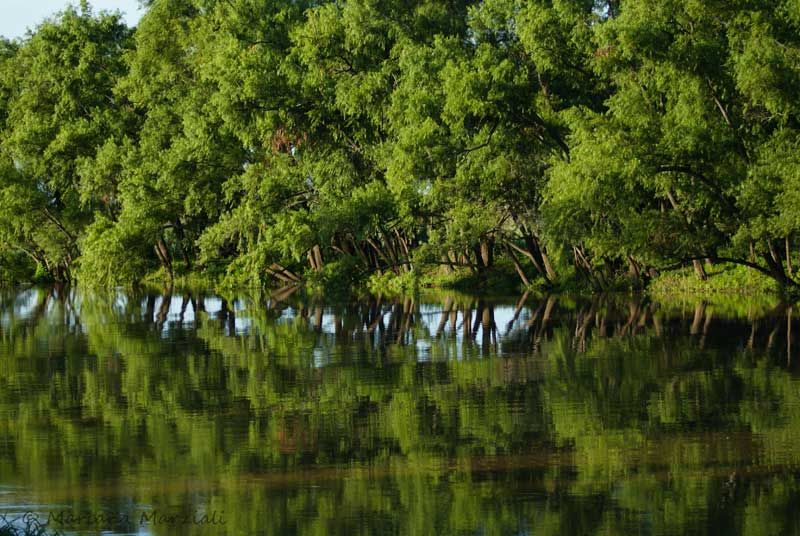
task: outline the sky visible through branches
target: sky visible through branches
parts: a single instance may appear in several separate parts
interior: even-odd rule
[[[32,29],[44,19],[61,10],[70,2],[66,0],[3,0],[3,14],[0,18],[0,35],[10,39],[22,37],[28,29]],[[142,14],[137,0],[96,0],[91,3],[95,12],[106,10],[118,10],[125,15],[124,19],[127,25],[132,26],[137,23]],[[78,5],[77,0],[71,3]]]

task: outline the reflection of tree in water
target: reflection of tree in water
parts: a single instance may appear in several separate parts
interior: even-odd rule
[[[666,305],[636,296],[597,297],[588,301],[528,297],[509,303],[450,295],[440,299],[375,299],[341,305],[307,302],[295,295],[259,300],[192,294],[117,293],[99,297],[62,289],[0,296],[0,466],[10,482],[32,484],[42,502],[79,504],[110,496],[119,508],[132,508],[124,496],[148,504],[189,502],[233,511],[240,531],[286,532],[291,527],[378,531],[384,522],[402,532],[453,532],[478,526],[502,532],[517,530],[520,521],[561,534],[565,531],[623,533],[641,529],[644,515],[653,534],[699,531],[715,522],[733,532],[761,533],[760,526],[792,532],[790,511],[798,502],[796,438],[800,432],[800,396],[790,355],[795,319],[789,307],[732,314],[712,303]],[[251,512],[286,511],[281,518]]]

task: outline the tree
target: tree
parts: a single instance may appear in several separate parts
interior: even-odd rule
[[[21,43],[3,44],[1,107],[3,172],[0,176],[0,197],[3,201],[0,211],[0,231],[7,246],[26,252],[51,279],[68,280],[78,253],[78,239],[91,217],[94,208],[112,203],[112,199],[91,187],[88,178],[100,146],[107,140],[122,137],[128,124],[129,112],[113,91],[117,78],[124,71],[123,52],[129,46],[130,32],[121,22],[118,15],[105,13],[95,16],[84,2],[80,9],[70,8],[43,23]]]
[[[173,259],[181,258],[189,268],[195,255],[194,242],[208,223],[216,219],[221,211],[222,184],[229,175],[241,170],[243,151],[224,127],[216,106],[210,99],[214,86],[202,77],[198,65],[203,54],[203,30],[199,9],[192,1],[164,0],[151,3],[135,34],[135,49],[127,55],[128,73],[117,81],[116,91],[131,102],[138,118],[137,129],[131,137],[106,145],[108,161],[120,166],[116,172],[107,174],[120,177],[116,188],[119,198],[119,208],[107,218],[98,220],[84,245],[87,259],[82,268],[87,276],[101,283],[109,283],[99,275],[119,273],[109,268],[126,260],[103,251],[107,244],[119,240],[136,246],[136,250],[147,262],[129,265],[135,272],[118,275],[127,280],[140,279],[154,263],[162,268],[169,279],[173,275]],[[127,256],[125,248],[113,248],[112,252]]]
[[[550,233],[574,245],[587,245],[595,265],[603,260],[628,258],[632,264],[665,268],[705,258],[745,265],[767,274],[783,285],[796,285],[782,263],[788,259],[781,243],[795,230],[789,214],[793,213],[791,188],[798,169],[793,151],[797,124],[797,95],[788,89],[798,74],[798,40],[796,7],[791,2],[734,3],[658,2],[635,0],[620,3],[618,16],[598,26],[594,67],[608,79],[614,93],[606,100],[607,112],[576,109],[571,120],[571,160],[554,163],[545,200]]]

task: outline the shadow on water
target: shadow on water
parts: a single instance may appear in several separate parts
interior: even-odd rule
[[[643,296],[598,296],[585,300],[557,296],[494,300],[452,295],[370,300],[335,305],[304,300],[289,291],[258,299],[200,293],[87,293],[74,289],[33,289],[0,295],[0,516],[31,511],[63,530],[203,534],[371,533],[658,534],[797,534],[800,499],[800,384],[797,367],[798,314],[787,304],[658,303]]]

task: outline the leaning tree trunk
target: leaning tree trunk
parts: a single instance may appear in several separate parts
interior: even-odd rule
[[[522,226],[523,237],[528,251],[528,256],[536,266],[540,266],[544,276],[548,280],[555,280],[556,274],[549,259],[546,249],[540,242],[538,238],[530,231],[526,227]]]
[[[797,287],[797,283],[789,277],[784,270],[781,257],[777,253],[771,240],[767,240],[768,244],[769,252],[762,255],[763,258],[767,265],[770,276],[778,282],[781,287]]]
[[[693,260],[693,265],[695,273],[700,281],[706,281],[708,278],[703,265],[701,261],[696,259],[697,260]]]
[[[155,246],[155,251],[162,267],[169,278],[172,279],[173,277],[172,258],[169,249],[164,240],[163,237],[159,237]]]
[[[507,253],[512,261],[515,269],[523,284],[526,287],[530,286],[530,282],[512,248],[506,244],[505,248]]]

